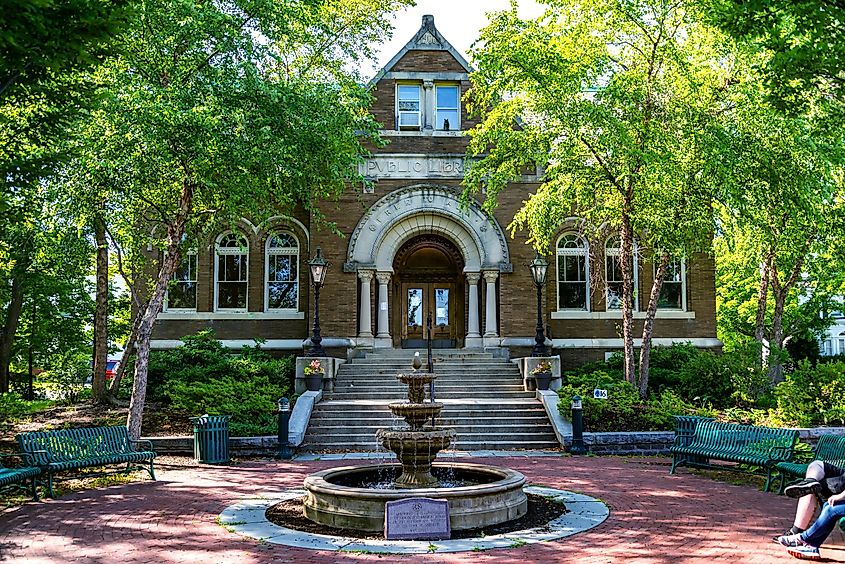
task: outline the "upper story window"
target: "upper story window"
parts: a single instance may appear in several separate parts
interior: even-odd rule
[[[421,85],[412,85],[400,84],[398,87],[398,121],[400,129],[419,129],[421,124]]]
[[[614,236],[606,241],[605,252],[605,257],[606,305],[606,310],[615,310],[622,309],[623,277],[620,260],[621,250],[621,244],[619,236]],[[636,245],[635,247],[632,259],[632,267],[634,294],[634,301],[633,310],[638,311],[638,275]]]
[[[216,280],[215,305],[217,310],[247,310],[248,264],[249,245],[247,240],[241,233],[231,232],[220,237],[216,246],[216,255],[215,276]]]
[[[181,263],[173,275],[169,285],[165,300],[165,310],[196,310],[197,260],[197,255],[195,250],[190,250],[184,256]]]
[[[558,306],[558,310],[583,310],[588,311],[589,295],[589,268],[587,243],[583,238],[574,233],[567,233],[560,238],[557,245]]]
[[[685,261],[671,256],[666,270],[658,302],[658,309],[673,309],[686,311],[686,274]],[[655,275],[656,273],[656,264],[655,266]]]
[[[289,309],[290,310],[298,310],[298,269],[299,249],[298,242],[294,236],[287,233],[279,232],[271,235],[267,241],[266,256],[266,266],[267,280],[265,297],[267,310]]]
[[[460,130],[459,95],[459,85],[436,85],[435,129],[448,131],[451,130]]]

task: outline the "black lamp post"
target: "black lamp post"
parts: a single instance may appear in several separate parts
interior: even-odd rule
[[[316,256],[308,262],[314,291],[315,302],[313,328],[313,335],[311,339],[311,345],[308,352],[308,357],[324,357],[326,354],[321,345],[322,338],[320,334],[319,313],[319,291],[324,282],[329,264],[322,256],[320,247],[316,248]]]
[[[530,270],[537,290],[537,321],[534,347],[532,351],[532,356],[537,357],[543,357],[548,355],[545,343],[545,338],[542,317],[542,288],[545,282],[546,276],[548,269],[549,263],[537,252],[535,259],[529,265]]]

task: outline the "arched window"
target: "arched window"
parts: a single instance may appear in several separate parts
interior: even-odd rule
[[[843,331],[839,334],[838,339],[838,350],[837,354],[841,355],[845,355],[845,331]]]
[[[197,259],[197,254],[195,249],[191,249],[185,253],[181,263],[172,277],[165,299],[165,309],[169,311],[176,310],[196,310]]]
[[[588,310],[589,296],[589,268],[587,243],[583,238],[574,233],[566,233],[558,240],[557,251],[558,305],[558,310]]]
[[[684,258],[679,259],[675,257],[670,257],[666,270],[658,302],[658,309],[672,309],[685,311],[687,306],[686,295],[686,271]],[[654,269],[656,274],[657,267],[656,263]]]
[[[236,232],[229,232],[219,238],[216,247],[216,254],[215,277],[216,283],[215,302],[217,310],[247,310],[248,265],[248,256],[249,248],[247,239],[241,234]]]
[[[298,310],[298,270],[299,248],[297,239],[292,234],[277,232],[270,235],[267,241],[265,262],[266,266],[266,280],[265,301],[267,310],[277,310],[281,309]]]
[[[622,309],[622,304],[623,278],[620,259],[621,249],[621,242],[619,236],[612,236],[606,241],[605,254],[606,310],[612,310]],[[637,312],[639,308],[638,299],[638,274],[636,244],[634,246],[632,261],[633,287],[633,310]]]

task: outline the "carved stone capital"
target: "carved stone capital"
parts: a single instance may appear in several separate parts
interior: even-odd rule
[[[357,273],[359,279],[363,282],[367,282],[367,283],[371,282],[374,276],[374,271],[370,270],[358,270]]]
[[[485,280],[488,284],[495,283],[495,282],[499,275],[499,271],[484,271],[483,274]]]
[[[481,277],[481,273],[477,272],[468,272],[465,274],[467,279],[468,284],[473,285],[477,284],[479,281]]]
[[[389,272],[377,272],[375,276],[379,284],[385,285],[389,284],[392,274]]]

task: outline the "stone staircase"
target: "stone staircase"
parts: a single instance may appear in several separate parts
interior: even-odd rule
[[[445,349],[433,351],[436,401],[445,404],[437,425],[456,429],[457,439],[449,450],[497,450],[558,448],[559,444],[541,402],[536,399],[534,392],[523,392],[522,379],[517,366],[490,353]],[[410,371],[414,350],[386,350],[340,366],[334,391],[328,394],[315,406],[302,447],[305,451],[369,451],[382,450],[375,437],[377,429],[405,423],[400,419],[395,419],[386,404],[407,398],[407,387],[394,378],[398,373]],[[426,353],[420,350],[424,370]]]

